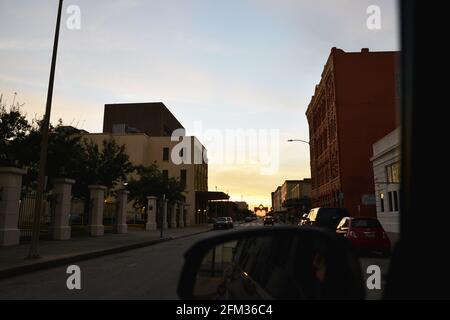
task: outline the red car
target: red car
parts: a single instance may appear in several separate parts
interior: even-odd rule
[[[381,253],[386,257],[391,255],[391,244],[387,235],[379,221],[375,218],[359,217],[344,217],[337,226],[336,233],[345,237],[350,240],[355,249],[360,252],[379,252]]]

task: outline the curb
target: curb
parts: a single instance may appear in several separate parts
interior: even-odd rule
[[[99,257],[123,252],[146,247],[169,241],[188,237],[211,231],[210,229],[181,236],[171,236],[160,239],[151,240],[127,245],[100,250],[82,253],[64,257],[47,260],[43,260],[35,263],[13,267],[6,269],[0,271],[0,280],[8,278],[51,268],[80,261],[83,261]]]

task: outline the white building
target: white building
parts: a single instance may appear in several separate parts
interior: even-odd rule
[[[400,129],[398,128],[373,144],[373,156],[371,160],[373,163],[375,189],[377,213],[378,218],[382,224],[386,232],[399,234],[399,225],[400,197],[399,189],[400,187],[400,158],[401,154],[400,145]]]

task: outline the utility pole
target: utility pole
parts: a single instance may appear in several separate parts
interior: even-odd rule
[[[41,146],[39,162],[38,183],[35,202],[34,218],[32,232],[32,239],[28,258],[33,259],[39,258],[38,250],[38,246],[40,230],[40,225],[43,197],[45,186],[46,174],[45,170],[47,161],[48,144],[49,126],[51,111],[53,91],[56,62],[58,45],[60,25],[61,16],[63,4],[63,0],[59,0],[59,4],[54,41],[54,42],[48,90],[46,108],[45,114],[41,124]]]

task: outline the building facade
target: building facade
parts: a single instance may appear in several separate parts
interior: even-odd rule
[[[161,102],[149,102],[147,103],[132,103],[106,104],[104,110],[103,133],[144,133],[150,136],[171,136],[174,130],[184,128],[181,124],[165,105]]]
[[[190,163],[175,164],[172,160],[171,154],[173,149],[178,143],[177,141],[171,141],[171,137],[150,137],[143,133],[120,134],[108,133],[83,134],[83,138],[88,139],[101,147],[104,140],[114,140],[117,144],[125,146],[126,153],[129,155],[130,162],[135,166],[140,165],[148,166],[152,164],[156,164],[162,172],[163,175],[169,178],[177,178],[180,182],[186,186],[184,194],[187,206],[186,219],[191,224],[197,224],[206,223],[206,217],[203,213],[207,207],[207,200],[203,200],[197,193],[208,192],[208,166],[206,162],[199,163],[194,163],[194,153],[192,152],[190,156]],[[206,153],[204,146],[194,137],[185,137],[192,149],[200,149],[202,153]],[[131,203],[128,210],[132,210]]]
[[[287,180],[273,192],[271,193],[272,201],[272,208],[271,213],[276,217],[278,221],[285,223],[297,223],[300,218],[301,214],[309,211],[311,207],[311,179],[307,178],[302,180]]]
[[[306,112],[309,125],[312,189],[312,206],[346,207],[352,216],[376,216],[375,193],[373,181],[373,169],[370,161],[373,143],[380,139],[397,127],[397,66],[398,52],[370,52],[367,48],[357,52],[347,53],[340,49],[333,48],[322,73],[320,82],[317,86]]]
[[[272,196],[272,211],[274,212],[278,212],[283,210],[282,206],[281,187],[282,186],[278,186],[276,190],[271,194]]]
[[[386,232],[397,234],[400,232],[399,224],[400,198],[400,163],[401,159],[400,138],[400,130],[396,129],[378,141],[373,146],[373,156],[371,160],[373,164],[374,184],[376,199],[377,217],[382,224]]]

